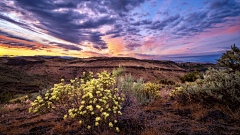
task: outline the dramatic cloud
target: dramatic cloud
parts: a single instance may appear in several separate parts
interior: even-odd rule
[[[52,55],[56,52],[65,56],[82,57],[86,54],[86,57],[93,56],[128,56],[140,58],[159,59],[168,59],[172,60],[180,58],[190,61],[198,61],[202,59],[209,59],[206,61],[214,61],[215,57],[219,56],[228,46],[235,44],[239,47],[240,41],[239,35],[240,31],[240,2],[237,0],[221,0],[203,1],[199,0],[193,1],[189,0],[185,1],[161,0],[0,0],[0,33],[1,39],[0,50],[2,54],[7,55],[1,48],[8,49],[18,48],[29,50],[46,51],[46,54]],[[217,54],[211,55],[204,51],[207,49]],[[200,56],[190,55],[192,51]],[[200,52],[206,53],[201,55]]]
[[[104,36],[104,34],[97,32],[93,33],[95,32],[91,32],[91,34],[90,32],[88,38],[90,42],[94,43],[93,47],[97,49],[107,49],[107,47],[105,41],[104,42],[101,38],[101,36]]]
[[[141,44],[133,43],[129,44],[125,47],[128,48],[129,50],[133,50],[138,47],[143,46]]]
[[[54,45],[55,45],[62,48],[69,50],[75,50],[79,51],[82,50],[82,49],[78,47],[73,45],[69,45],[61,44],[53,42],[48,43]]]
[[[168,17],[165,19],[161,21],[158,20],[152,23],[150,27],[147,28],[154,29],[163,30],[163,28],[169,25],[175,21],[180,18],[180,15],[176,14],[178,15]]]
[[[176,34],[182,36],[187,36],[196,35],[200,33],[201,32],[205,32],[210,30],[208,29],[219,28],[221,28],[216,25],[218,24],[225,23],[231,19],[227,19],[227,17],[236,17],[240,15],[240,5],[234,1],[226,0],[222,1],[213,1],[212,3],[208,3],[209,5],[209,9],[198,11],[191,13],[181,21],[183,22],[181,26],[172,34]]]
[[[29,40],[22,39],[18,37],[11,36],[5,37],[7,36],[0,36],[0,41],[1,45],[0,48],[16,48],[20,49],[33,50],[43,50],[43,48],[46,49],[50,49],[55,47],[52,47],[44,45],[39,44]]]

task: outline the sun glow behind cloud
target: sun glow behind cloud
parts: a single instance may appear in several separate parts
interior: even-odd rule
[[[68,56],[79,57],[104,56],[115,56],[134,57],[144,59],[152,59],[180,61],[212,61],[223,53],[231,45],[236,44],[238,47],[240,43],[240,5],[239,1],[235,0],[192,1],[188,0],[184,1],[162,0],[124,0],[118,1],[112,0],[92,1],[80,1],[76,0],[70,1],[55,0],[51,1],[47,0],[28,0],[24,1],[18,0],[2,0],[0,4],[0,30],[1,50],[0,54],[5,55],[23,56],[34,55]]]

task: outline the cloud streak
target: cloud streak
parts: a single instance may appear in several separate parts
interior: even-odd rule
[[[2,0],[0,3],[0,25],[1,47],[10,48],[22,48],[34,50],[48,50],[45,48],[55,48],[51,52],[60,52],[65,55],[81,56],[85,53],[86,57],[99,55],[110,56],[133,56],[139,58],[149,58],[156,59],[167,58],[172,60],[177,59],[180,54],[185,54],[193,51],[200,55],[202,59],[210,57],[214,58],[220,54],[213,55],[207,54],[205,55],[199,54],[205,50],[214,50],[217,52],[217,46],[207,46],[207,45],[221,42],[219,47],[226,47],[235,44],[239,47],[240,41],[239,37],[240,9],[240,3],[235,0],[216,0],[204,2],[199,0],[193,1],[188,0],[183,2],[168,0],[100,0],[72,0],[68,1],[60,0]],[[196,56],[185,56],[180,59],[192,60],[201,58]],[[80,53],[73,53],[70,51],[76,51]]]

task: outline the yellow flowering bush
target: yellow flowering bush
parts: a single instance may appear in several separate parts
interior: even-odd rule
[[[92,79],[88,80],[80,79],[80,83],[76,77],[75,80],[71,80],[71,84],[64,85],[64,79],[61,80],[61,83],[53,85],[55,86],[45,94],[45,98],[38,96],[36,100],[31,104],[33,106],[29,110],[29,112],[38,113],[55,112],[63,117],[64,120],[70,117],[75,120],[79,121],[79,124],[83,124],[86,128],[91,129],[97,126],[107,125],[112,129],[117,122],[116,118],[120,115],[122,115],[121,110],[121,106],[124,99],[125,95],[116,88],[114,88],[115,83],[115,77],[110,75],[105,71],[101,73],[101,74],[97,73],[99,79]],[[119,132],[119,128],[117,126],[115,131]],[[91,79],[93,73],[89,72]]]
[[[176,86],[174,90],[172,90],[172,92],[174,95],[181,94],[182,94],[183,87],[181,86],[177,87]]]
[[[136,84],[134,81],[132,88],[132,92],[135,94],[133,94],[141,105],[149,105],[153,102],[156,97],[160,97],[160,94],[158,90],[161,88],[162,88],[160,84],[156,84],[149,82],[145,84],[144,85],[143,80],[138,80]]]
[[[142,92],[141,90],[142,94],[145,94],[149,99],[150,96],[155,97],[159,97],[160,96],[159,93],[159,89],[160,89],[163,87],[159,84],[157,84],[149,82],[145,84],[145,88]]]
[[[175,99],[177,95],[183,94],[182,93],[183,87],[181,86],[177,86],[179,87],[175,87],[175,89],[171,91],[173,92],[171,93],[166,94],[170,96],[169,97],[172,99]]]

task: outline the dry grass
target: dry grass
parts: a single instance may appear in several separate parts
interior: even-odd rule
[[[158,133],[160,132],[155,128],[148,128],[150,129],[146,129],[140,134],[143,135],[159,135],[162,133]]]
[[[91,134],[101,135],[112,134],[128,134],[151,135],[155,135],[200,134],[235,134],[240,131],[239,110],[232,112],[227,108],[220,104],[216,104],[212,107],[207,107],[204,105],[197,103],[183,104],[171,99],[167,95],[165,98],[157,99],[149,106],[143,106],[137,105],[136,99],[128,97],[123,105],[123,109],[121,110],[123,114],[121,117],[117,118],[118,124],[117,126],[120,128],[120,133],[108,129],[107,126],[95,127],[91,130],[85,129],[77,122],[70,119],[64,120],[62,118],[51,113],[45,115],[31,114],[27,113],[30,106],[30,100],[23,103],[1,105],[0,133],[17,134]],[[218,115],[222,115],[228,119],[218,118]]]
[[[20,109],[20,111],[23,107],[23,105],[19,103],[15,104],[1,104],[0,107],[0,113],[6,113],[11,112],[17,109]]]

